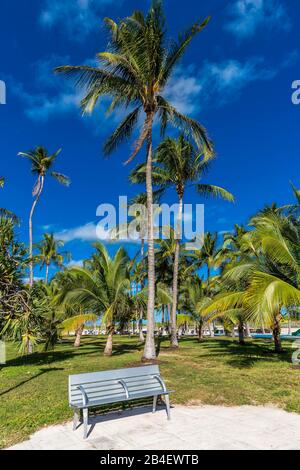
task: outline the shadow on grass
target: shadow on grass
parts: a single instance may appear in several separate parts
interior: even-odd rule
[[[61,362],[69,360],[69,359],[86,355],[97,355],[101,356],[104,352],[105,342],[98,339],[98,341],[88,342],[83,343],[79,348],[75,348],[69,340],[66,340],[59,344],[56,349],[49,351],[38,351],[29,355],[19,356],[9,360],[7,360],[4,367],[12,366],[41,365],[50,364],[54,362]],[[115,344],[113,348],[113,356],[119,356],[121,355],[139,351],[141,347],[141,343],[135,342],[137,343],[131,343]]]
[[[38,373],[31,377],[18,383],[18,384],[13,386],[8,389],[5,390],[0,393],[0,396],[6,395],[8,393],[14,390],[44,374],[50,372],[54,371],[63,370],[63,368],[41,368],[39,373]]]
[[[279,362],[291,363],[291,352],[286,348],[280,355],[273,350],[273,341],[258,343],[250,340],[246,341],[245,345],[241,345],[236,341],[228,339],[215,339],[213,340],[207,340],[200,343],[194,340],[195,348],[197,343],[206,353],[200,355],[199,358],[211,358],[215,356],[222,356],[227,364],[236,368],[252,368],[256,363],[268,361],[273,362]]]

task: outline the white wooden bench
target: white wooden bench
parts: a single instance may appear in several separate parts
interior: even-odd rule
[[[119,369],[92,373],[88,373],[73,375],[69,375],[69,404],[74,410],[73,430],[76,430],[80,419],[80,410],[83,410],[83,416],[84,438],[87,438],[88,430],[88,410],[93,407],[120,402],[124,402],[147,397],[153,397],[153,412],[156,412],[157,397],[162,394],[165,398],[166,409],[168,419],[170,419],[170,406],[169,395],[171,392],[167,388],[161,376],[157,365],[150,365],[141,367]]]

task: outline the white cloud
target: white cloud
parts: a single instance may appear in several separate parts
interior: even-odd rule
[[[46,121],[55,115],[64,114],[78,110],[82,94],[75,90],[71,83],[61,77],[56,76],[53,72],[54,68],[59,65],[64,64],[69,62],[69,57],[65,56],[59,56],[54,54],[45,60],[41,60],[33,64],[33,68],[35,80],[34,86],[40,91],[34,92],[25,88],[23,84],[12,77],[7,77],[7,82],[9,83],[11,92],[23,102],[25,115],[32,120],[37,121]]]
[[[84,262],[84,260],[82,259],[80,260],[71,260],[67,265],[66,263],[66,268],[78,267],[82,267]]]
[[[27,90],[21,82],[17,81],[13,77],[8,77],[7,81],[10,86],[10,90],[15,96],[21,100],[24,105],[24,114],[33,121],[45,121],[55,115],[68,113],[77,109],[80,103],[81,97],[77,92],[72,90],[69,88],[61,89],[57,94],[53,94],[42,92],[35,93]]]
[[[259,28],[274,28],[282,30],[289,30],[291,27],[291,23],[286,10],[282,3],[278,0],[236,0],[229,8],[230,21],[226,24],[225,29],[240,38],[252,37]]]
[[[208,95],[221,103],[225,101],[241,90],[247,85],[252,82],[260,80],[271,80],[277,73],[274,69],[268,68],[264,66],[264,60],[258,57],[242,62],[235,60],[228,60],[218,63],[206,63],[200,73],[204,94],[207,98]]]
[[[165,92],[166,97],[179,111],[191,115],[196,114],[209,104],[222,105],[232,99],[236,98],[241,90],[246,87],[249,83],[260,80],[270,80],[277,74],[276,70],[265,66],[263,58],[259,57],[255,57],[243,62],[231,59],[220,62],[206,62],[201,68],[197,70],[193,67],[185,69],[182,67],[178,68]]]
[[[164,92],[164,95],[179,112],[186,114],[193,114],[197,108],[197,99],[202,89],[202,85],[200,81],[197,77],[193,75],[193,71],[189,69],[183,71],[183,68],[178,68],[175,74],[173,75]]]
[[[94,30],[99,29],[101,24],[101,13],[107,5],[115,3],[115,0],[45,0],[39,19],[42,26],[48,28],[52,28],[57,25],[64,30],[71,39],[75,41],[82,41]],[[122,0],[118,0],[119,5]]]
[[[40,277],[34,276],[34,282],[38,282],[45,279],[43,278],[45,277]],[[30,278],[28,277],[24,277],[23,280],[24,284],[29,284],[30,282]]]
[[[76,240],[87,241],[95,241],[98,239],[96,229],[97,224],[91,222],[84,225],[73,228],[63,230],[55,234],[55,238],[62,240],[67,243],[68,242]]]

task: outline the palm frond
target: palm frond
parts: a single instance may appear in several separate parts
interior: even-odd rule
[[[219,198],[232,202],[235,200],[233,195],[228,191],[218,186],[207,184],[199,184],[195,185],[196,188],[198,193],[205,197],[212,197]]]
[[[60,173],[53,171],[51,172],[51,176],[55,178],[58,182],[66,186],[69,186],[71,183],[71,181],[69,177],[61,173]]]
[[[141,107],[139,106],[126,116],[124,120],[120,124],[111,136],[109,137],[104,146],[104,151],[105,155],[109,155],[111,153],[123,142],[129,139],[131,135],[138,120],[141,109]]]

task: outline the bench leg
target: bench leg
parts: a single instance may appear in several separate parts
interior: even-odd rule
[[[157,395],[153,397],[153,410],[152,410],[154,414],[156,410],[157,401],[158,397]]]
[[[170,412],[170,402],[169,395],[165,395],[166,410],[168,419],[169,420],[171,419]]]
[[[74,432],[77,428],[78,424],[80,420],[80,411],[79,409],[75,409],[74,413],[73,422],[73,430]]]
[[[83,418],[84,434],[84,439],[88,438],[87,437],[88,431],[88,408],[84,408],[83,411]]]

